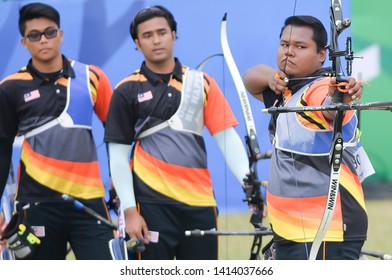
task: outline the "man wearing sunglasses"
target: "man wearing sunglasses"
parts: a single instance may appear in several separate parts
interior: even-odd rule
[[[96,66],[83,64],[65,57],[60,50],[64,32],[60,28],[60,15],[53,7],[40,3],[31,3],[20,8],[19,29],[22,36],[21,43],[31,53],[31,58],[25,67],[4,79],[0,84],[0,193],[2,195],[10,166],[14,136],[24,136],[19,167],[19,183],[16,198],[17,205],[15,213],[7,228],[0,234],[14,252],[17,259],[65,259],[67,254],[67,244],[70,244],[76,259],[111,259],[108,243],[114,236],[111,228],[105,224],[101,223],[62,198],[64,194],[74,197],[99,214],[109,219],[106,204],[104,200],[105,190],[100,176],[95,144],[91,131],[94,112],[101,121],[105,123],[112,92],[110,82],[102,70]]]

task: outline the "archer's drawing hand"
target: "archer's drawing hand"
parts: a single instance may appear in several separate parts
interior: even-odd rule
[[[126,231],[130,238],[143,238],[143,242],[144,244],[148,244],[149,243],[148,236],[148,228],[146,223],[144,219],[138,212],[135,206],[124,210],[126,229]]]
[[[328,89],[328,93],[332,98],[337,89],[342,92],[344,93],[343,103],[348,104],[352,103],[352,101],[356,100],[360,100],[362,96],[362,87],[363,81],[356,81],[356,79],[350,77],[350,78],[345,79],[345,81],[337,83],[336,78],[337,77],[332,77],[330,80],[329,91]]]
[[[288,76],[282,71],[280,70],[277,72],[268,79],[270,89],[276,93],[276,94],[280,94],[288,89],[288,82],[286,82],[285,83],[284,78]]]

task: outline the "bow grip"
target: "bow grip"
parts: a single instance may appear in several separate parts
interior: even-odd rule
[[[346,80],[342,78],[336,77],[337,85],[337,89],[336,89],[334,94],[332,98],[334,103],[337,104],[341,104],[343,103],[344,91],[341,87],[343,87],[347,84]],[[340,86],[338,85],[341,84]]]

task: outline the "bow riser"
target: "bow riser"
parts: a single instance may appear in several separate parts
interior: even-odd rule
[[[332,220],[339,191],[341,165],[343,157],[343,146],[342,127],[344,112],[340,110],[335,112],[332,142],[330,154],[330,160],[331,172],[326,203],[324,213],[312,245],[309,256],[309,260],[316,260],[320,246]],[[351,22],[348,20],[343,20],[342,9],[340,0],[332,0],[330,13],[331,35],[331,44],[329,49],[330,59],[332,62],[332,76],[336,78],[337,82],[342,81],[341,76],[343,75],[340,71],[341,66],[340,61],[340,55],[338,43],[338,37],[343,30],[349,26]],[[334,94],[333,99],[335,104],[343,104],[343,97],[344,93],[337,89]]]

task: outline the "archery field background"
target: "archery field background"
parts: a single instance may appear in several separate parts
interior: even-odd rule
[[[160,4],[172,11],[178,24],[175,54],[183,63],[194,68],[207,57],[222,53],[220,39],[220,26],[223,15],[227,12],[227,30],[230,47],[241,74],[256,64],[263,63],[274,65],[280,30],[286,17],[293,15],[310,14],[319,18],[329,31],[329,0],[298,0],[294,9],[295,0],[281,0],[278,7],[273,1],[245,0],[214,0],[213,5],[207,0],[188,1],[180,0],[142,1],[118,0],[47,0],[42,2],[47,3],[58,9],[61,15],[61,27],[64,31],[63,52],[67,57],[86,63],[98,65],[105,71],[111,81],[113,87],[124,77],[139,67],[143,59],[142,54],[137,51],[128,31],[130,22],[138,10],[151,5]],[[388,13],[392,7],[392,2],[379,0],[369,1],[343,1],[344,17],[352,17],[352,27],[342,33],[339,42],[341,49],[345,48],[345,37],[352,35],[355,54],[365,59],[356,59],[353,64],[354,73],[370,83],[371,87],[365,87],[363,101],[374,101],[391,99],[390,86],[392,67],[390,31],[392,20]],[[365,190],[375,197],[379,193],[383,197],[392,190],[392,170],[390,146],[392,113],[381,111],[361,112],[362,144],[366,149],[377,173],[365,180]],[[0,0],[0,80],[24,66],[31,55],[21,46],[17,23],[19,6],[34,1]],[[240,212],[247,211],[247,206],[242,200],[244,195],[239,184],[226,166],[223,157],[213,139],[206,130],[206,143],[209,156],[209,164],[220,212]],[[214,77],[222,89],[240,123],[237,129],[242,138],[246,134],[243,115],[233,81],[222,56],[213,56],[203,69]],[[263,104],[249,95],[258,135],[259,142],[262,152],[270,149],[267,131],[267,124],[270,116],[261,114]],[[103,181],[109,187],[108,165],[103,137],[103,127],[96,121],[94,125],[94,134],[98,150]],[[260,180],[268,180],[268,172],[269,160],[262,160],[257,164]],[[15,169],[19,158],[21,139],[16,139],[14,146],[13,162]]]
[[[352,34],[355,56],[364,56],[364,59],[356,59],[353,65],[353,76],[363,79],[370,83],[370,86],[364,86],[363,101],[369,101],[392,100],[392,90],[391,86],[392,76],[392,43],[389,29],[392,25],[392,18],[388,12],[392,7],[392,2],[384,0],[376,0],[374,1],[352,1]],[[391,146],[392,128],[392,113],[387,111],[362,111],[360,114],[360,128],[362,132],[361,142],[366,149],[368,155],[377,173],[365,180],[364,187],[370,197],[391,197],[392,185],[391,187],[392,177]]]

